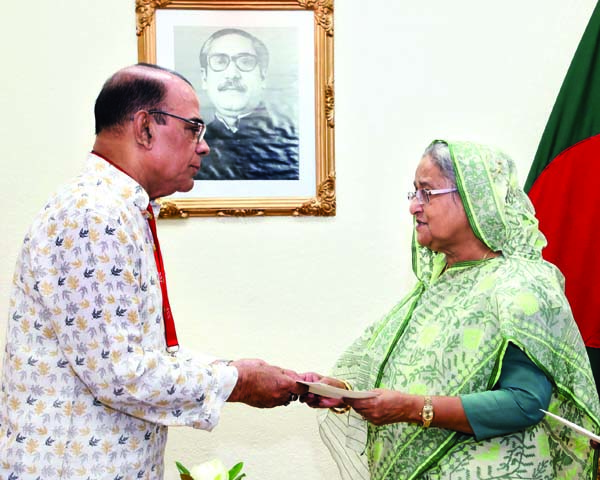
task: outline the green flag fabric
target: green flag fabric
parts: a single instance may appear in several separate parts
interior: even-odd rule
[[[581,141],[600,133],[600,2],[595,7],[589,23],[584,33],[565,78],[543,134],[525,185],[525,191],[529,191],[547,165],[551,162],[563,151]]]
[[[586,347],[600,349],[600,255],[596,249],[597,235],[600,230],[600,125],[600,2],[595,8],[572,61],[548,121],[526,182],[525,188],[535,206],[540,228],[548,240],[548,245],[543,251],[544,258],[558,266],[565,277],[566,294]]]

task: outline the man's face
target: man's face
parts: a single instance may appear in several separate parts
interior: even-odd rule
[[[228,117],[236,117],[242,114],[250,112],[256,108],[262,99],[265,81],[258,63],[255,50],[250,39],[236,34],[230,34],[216,39],[211,46],[207,56],[208,66],[202,72],[205,88],[218,113]]]
[[[209,148],[205,140],[197,143],[198,128],[182,120],[169,116],[163,116],[159,123],[160,115],[153,115],[154,128],[152,158],[151,162],[146,163],[145,168],[150,182],[147,188],[151,198],[168,195],[177,191],[182,192],[191,190],[194,185],[194,177],[201,166],[201,157],[209,153]],[[170,76],[166,83],[168,90],[162,110],[181,117],[197,121],[199,120],[199,103],[195,92],[192,87],[177,77]]]

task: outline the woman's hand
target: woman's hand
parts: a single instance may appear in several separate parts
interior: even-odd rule
[[[375,389],[371,391],[378,395],[370,398],[358,399],[343,398],[344,402],[349,405],[368,422],[373,424],[379,426],[406,421],[411,421],[414,416],[413,410],[416,412],[420,411],[416,404],[414,396],[404,394],[398,391],[383,389]]]
[[[421,414],[424,404],[424,397],[420,395],[414,395],[392,390],[382,389],[375,389],[371,391],[377,393],[375,397],[363,399],[357,399],[343,398],[344,402],[349,405],[367,421],[378,426],[401,422],[422,424]],[[434,417],[431,425],[468,434],[473,434],[472,428],[465,414],[460,397],[440,396],[433,396]]]

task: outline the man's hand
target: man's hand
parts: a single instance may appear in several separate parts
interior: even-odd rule
[[[306,392],[307,387],[296,383],[296,380],[303,380],[296,372],[271,365],[259,359],[243,359],[232,361],[231,365],[236,367],[238,371],[238,380],[227,402],[241,402],[254,407],[263,408],[270,408],[287,404],[297,399],[299,395]]]

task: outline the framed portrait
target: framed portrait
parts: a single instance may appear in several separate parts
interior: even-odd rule
[[[194,216],[253,216],[276,215],[305,216],[334,216],[336,211],[334,148],[333,8],[333,0],[136,0],[136,12],[139,61],[158,65],[175,70],[189,80],[199,97],[201,116],[206,124],[205,137],[211,152],[202,158],[202,165],[195,177],[193,190],[159,199],[162,218],[184,218]]]

